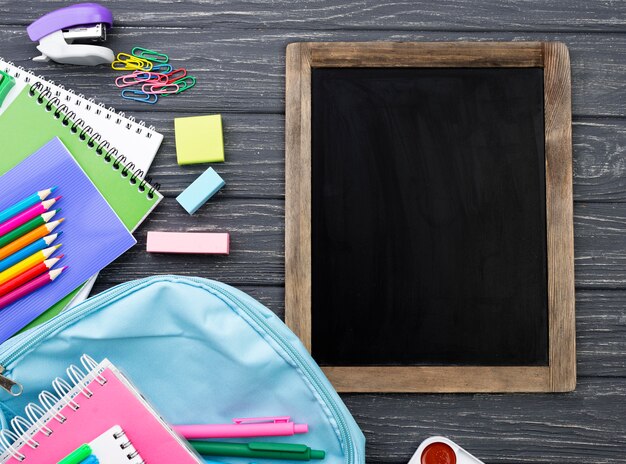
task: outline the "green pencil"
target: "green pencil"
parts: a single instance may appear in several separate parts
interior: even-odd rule
[[[22,236],[40,226],[47,223],[60,209],[46,212],[36,217],[1,237],[0,238],[0,248],[4,247],[17,239]]]

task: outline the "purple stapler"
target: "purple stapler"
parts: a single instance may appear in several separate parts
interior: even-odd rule
[[[59,63],[81,65],[94,65],[110,63],[114,60],[114,54],[112,50],[89,42],[103,42],[106,38],[106,30],[113,25],[113,17],[110,10],[96,3],[81,3],[53,11],[45,15],[34,22],[27,28],[28,36],[35,42],[39,41],[38,50],[43,54],[33,61],[54,61]]]

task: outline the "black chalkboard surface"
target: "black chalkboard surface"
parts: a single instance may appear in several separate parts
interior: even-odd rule
[[[320,364],[337,366],[436,365],[544,366],[548,364],[548,315],[543,68],[317,68],[311,70],[311,306],[311,353]]]

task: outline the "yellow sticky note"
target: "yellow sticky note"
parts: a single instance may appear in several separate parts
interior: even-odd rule
[[[191,117],[175,118],[175,135],[177,158],[178,165],[213,162],[224,162],[223,136],[221,115],[217,115],[199,116]]]

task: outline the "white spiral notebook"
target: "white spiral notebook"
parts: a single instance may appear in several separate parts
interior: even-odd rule
[[[102,137],[115,147],[120,155],[133,164],[136,177],[143,178],[148,171],[163,140],[163,135],[155,131],[153,126],[147,127],[143,121],[136,121],[134,117],[126,117],[124,113],[120,113],[99,103],[92,98],[87,99],[82,95],[77,95],[73,91],[17,66],[0,58],[0,69],[14,77],[16,81],[14,87],[6,97],[0,109],[1,115],[27,85],[37,85],[42,93],[49,89],[52,96],[57,98],[69,109],[64,113],[73,112],[76,116],[70,119],[84,121],[84,125],[96,128]]]
[[[145,464],[145,462],[133,445],[131,440],[118,424],[95,439],[88,443],[93,455],[97,458],[100,464]]]

